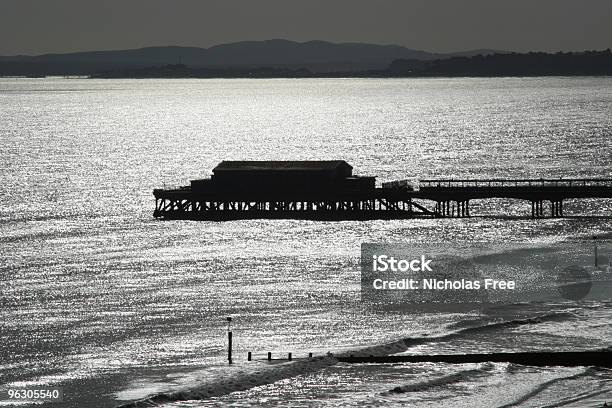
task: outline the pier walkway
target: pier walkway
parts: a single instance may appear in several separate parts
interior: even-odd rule
[[[421,180],[417,191],[411,191],[411,197],[434,201],[436,214],[446,217],[470,217],[470,200],[496,198],[525,200],[531,202],[531,214],[532,218],[553,217],[564,217],[563,202],[568,199],[601,198],[612,198],[612,179],[592,178],[588,179],[435,179]],[[549,207],[549,211],[545,211],[545,207]]]

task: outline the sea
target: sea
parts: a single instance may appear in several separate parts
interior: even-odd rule
[[[361,353],[380,355],[595,350],[612,346],[612,292],[591,300],[526,301],[470,310],[372,310],[360,296],[360,251],[363,243],[503,243],[517,249],[525,247],[553,248],[560,243],[612,239],[612,199],[567,200],[563,218],[531,219],[530,202],[490,199],[471,203],[472,218],[324,222],[297,220],[165,221],[155,219],[153,189],[188,185],[191,179],[205,178],[221,160],[346,160],[358,175],[377,176],[377,182],[410,178],[612,178],[612,77],[540,77],[536,78],[330,79],[142,79],[0,78],[0,391],[0,406],[111,407],[161,395],[155,402],[161,407],[335,407],[339,406],[490,407],[597,407],[612,403],[612,371],[594,367],[536,367],[505,363],[346,364],[337,362],[331,355]],[[8,388],[62,387],[64,402],[37,403],[6,399]],[[227,365],[227,317],[231,317],[234,365]],[[268,351],[278,360],[292,353],[293,361],[266,361]]]

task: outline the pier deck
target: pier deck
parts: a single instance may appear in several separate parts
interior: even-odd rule
[[[154,189],[156,202],[155,217],[168,219],[223,220],[266,218],[275,219],[346,220],[389,219],[403,219],[423,217],[471,217],[470,200],[495,198],[524,200],[531,202],[531,218],[564,217],[563,202],[568,199],[601,198],[612,198],[612,179],[591,178],[587,179],[434,179],[420,180],[417,186],[404,180],[383,183],[382,187],[350,191],[329,189],[324,191],[307,191],[281,189],[261,191],[253,190],[245,191],[237,190],[231,191],[199,190],[189,186],[176,189]]]

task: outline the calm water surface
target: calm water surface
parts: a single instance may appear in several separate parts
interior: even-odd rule
[[[345,159],[359,175],[376,175],[379,181],[408,177],[612,177],[612,78],[461,79],[153,80],[0,79],[0,249],[0,385],[52,384],[64,386],[68,407],[112,407],[120,401],[178,388],[193,390],[217,388],[268,375],[279,381],[204,401],[178,402],[169,406],[220,406],[244,403],[246,397],[262,406],[307,406],[314,402],[330,405],[502,406],[513,403],[530,407],[570,399],[581,392],[593,406],[612,396],[610,372],[590,369],[534,369],[503,364],[452,366],[439,365],[355,366],[336,365],[299,374],[240,361],[232,369],[223,366],[225,316],[234,315],[237,354],[242,357],[246,350],[300,353],[338,351],[390,344],[402,338],[443,335],[469,325],[483,328],[447,341],[427,341],[404,352],[479,351],[609,347],[612,334],[610,303],[527,305],[488,313],[376,313],[365,309],[359,301],[359,249],[362,242],[391,242],[464,240],[545,244],[612,231],[612,202],[598,199],[567,203],[564,211],[581,217],[531,220],[529,203],[493,201],[474,203],[472,212],[486,216],[468,219],[347,222],[324,222],[255,220],[220,223],[154,220],[152,188],[188,184],[191,179],[206,176],[220,160],[288,160]],[[545,316],[539,324],[487,328],[490,323],[536,316]],[[398,385],[410,392],[387,393]],[[485,215],[514,214],[512,219]]]

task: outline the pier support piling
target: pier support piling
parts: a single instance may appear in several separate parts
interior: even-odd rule
[[[540,218],[544,217],[544,211],[543,200],[533,200],[535,201],[531,201],[532,205],[532,218]]]
[[[439,216],[443,217],[460,218],[470,217],[469,204],[469,200],[446,200],[444,201],[436,201],[434,212]]]
[[[563,217],[563,204],[562,200],[551,200],[551,217]]]

